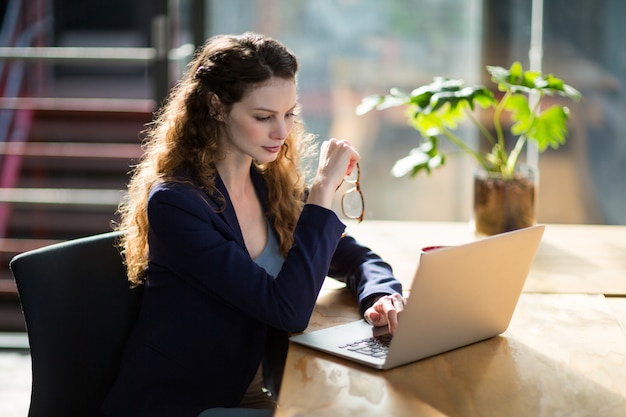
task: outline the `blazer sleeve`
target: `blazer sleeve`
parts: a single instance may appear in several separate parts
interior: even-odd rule
[[[328,275],[333,278],[343,281],[356,294],[361,314],[372,305],[377,296],[388,295],[395,293],[402,294],[402,285],[394,276],[391,266],[369,248],[358,243],[353,237],[346,235],[341,239],[333,256]]]
[[[275,277],[266,273],[264,269],[255,264],[247,252],[238,241],[232,225],[228,224],[192,186],[181,184],[156,187],[151,193],[148,204],[150,254],[148,274],[151,285],[159,285],[159,280],[180,279],[212,298],[274,327],[290,332],[302,331],[306,327],[339,240],[345,227],[333,212],[316,205],[305,205],[294,232],[295,241],[285,260],[281,272]]]

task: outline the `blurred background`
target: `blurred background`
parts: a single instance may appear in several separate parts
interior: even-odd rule
[[[473,162],[462,155],[451,155],[444,167],[428,176],[396,178],[389,173],[395,161],[408,153],[420,140],[400,109],[356,115],[355,108],[366,94],[384,94],[393,86],[409,91],[439,76],[464,79],[469,84],[481,83],[494,88],[485,70],[486,65],[508,66],[518,60],[527,68],[533,56],[544,72],[551,72],[583,92],[584,102],[567,104],[570,109],[569,134],[566,146],[539,155],[538,221],[548,223],[626,224],[626,29],[622,19],[626,14],[626,2],[619,0],[134,0],[1,0],[0,14],[0,225],[0,330],[23,329],[15,288],[7,264],[15,254],[53,242],[108,231],[128,179],[129,168],[141,155],[141,130],[183,72],[194,50],[213,34],[258,31],[284,42],[300,58],[299,90],[305,123],[321,140],[331,137],[350,139],[361,151],[361,185],[366,204],[366,219],[469,222]],[[464,139],[473,144],[477,133],[468,127],[460,132]]]

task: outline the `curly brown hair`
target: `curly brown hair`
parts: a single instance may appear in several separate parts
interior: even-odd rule
[[[255,33],[247,33],[240,35],[221,35],[210,38],[192,59],[183,78],[172,90],[167,100],[145,131],[144,156],[132,170],[127,194],[118,209],[121,221],[115,228],[124,232],[119,242],[127,269],[129,281],[136,286],[145,281],[145,271],[148,261],[148,230],[147,203],[150,190],[155,184],[167,181],[182,181],[175,173],[186,172],[185,182],[193,183],[210,196],[226,201],[214,185],[217,173],[215,162],[223,156],[220,140],[224,129],[212,96],[217,96],[226,113],[253,88],[276,77],[295,81],[298,65],[296,57],[278,41]],[[293,232],[303,205],[305,190],[305,174],[302,169],[301,157],[310,153],[313,137],[306,133],[301,120],[297,119],[276,160],[266,164],[255,164],[264,177],[269,193],[269,217],[273,219],[282,254],[286,255],[293,243]]]

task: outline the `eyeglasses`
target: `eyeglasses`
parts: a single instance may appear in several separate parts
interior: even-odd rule
[[[355,219],[359,223],[363,221],[365,212],[364,209],[364,201],[360,186],[360,167],[357,162],[356,167],[352,174],[343,180],[347,183],[355,185],[343,194],[341,201],[341,208],[344,216],[350,219]]]

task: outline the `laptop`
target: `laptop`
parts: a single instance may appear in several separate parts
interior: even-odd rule
[[[408,299],[393,337],[388,334],[387,327],[373,327],[364,320],[292,336],[290,341],[379,369],[389,369],[458,348],[499,335],[507,330],[545,229],[545,225],[536,225],[527,228],[488,237],[462,245],[439,247],[435,249],[421,252]]]

